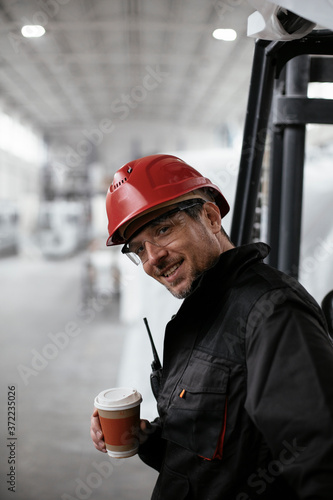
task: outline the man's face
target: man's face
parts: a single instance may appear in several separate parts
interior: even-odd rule
[[[160,225],[146,228],[137,235],[131,245],[142,244],[145,254],[144,271],[163,285],[177,298],[184,298],[191,293],[194,281],[205,271],[214,265],[218,259],[221,252],[221,248],[217,236],[216,223],[213,227],[207,213],[206,204],[202,209],[199,220],[194,219],[184,212],[179,213],[172,217],[174,236],[166,246],[160,246],[153,243],[153,236],[170,230],[169,221],[165,220]]]

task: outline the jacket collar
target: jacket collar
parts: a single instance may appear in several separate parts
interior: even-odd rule
[[[260,242],[240,246],[229,250],[221,254],[216,264],[201,275],[195,282],[193,292],[184,301],[177,314],[177,316],[188,310],[189,308],[193,311],[197,310],[202,310],[206,304],[211,305],[217,300],[229,289],[236,278],[248,267],[258,262],[262,262],[265,257],[269,254],[270,248],[267,244]]]

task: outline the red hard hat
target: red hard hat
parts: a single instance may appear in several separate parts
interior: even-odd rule
[[[106,245],[111,246],[125,243],[126,241],[120,230],[123,226],[126,226],[137,217],[160,207],[159,206],[169,202],[198,189],[208,188],[220,210],[222,218],[229,212],[229,206],[218,187],[182,160],[174,156],[162,154],[157,154],[138,159],[127,163],[116,172],[112,183],[107,193],[106,204],[109,237]],[[192,198],[197,198],[194,193]]]

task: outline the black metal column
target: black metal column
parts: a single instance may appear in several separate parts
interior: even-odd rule
[[[333,81],[333,33],[329,30],[315,30],[302,39],[285,42],[269,42],[262,40],[256,41],[249,93],[238,179],[231,231],[231,239],[237,245],[248,243],[251,239],[260,180],[263,156],[271,106],[274,82],[284,72],[289,61],[286,89],[280,90],[274,97],[274,104],[272,124],[273,136],[270,172],[268,231],[268,243],[273,247],[268,263],[297,278],[299,262],[303,190],[304,149],[305,143],[305,123],[332,124],[333,108],[333,100],[306,98],[308,81]],[[324,54],[330,57],[323,58]]]
[[[268,216],[267,241],[271,248],[271,250],[267,258],[267,263],[274,267],[278,268],[278,254],[280,234],[280,222],[281,200],[281,195],[282,173],[281,168],[283,161],[283,129],[279,126],[273,126],[270,154],[269,179],[269,192],[268,197],[269,201],[268,208]]]
[[[304,156],[305,142],[305,124],[287,124],[284,129],[281,198],[280,231],[279,236],[279,249],[278,268],[292,276],[298,278],[301,230],[303,187]],[[306,54],[295,58],[288,62],[286,70],[286,97],[306,97],[309,78],[310,58]]]
[[[268,201],[268,213],[267,236],[267,241],[271,248],[271,250],[266,260],[268,264],[274,267],[278,267],[279,230],[280,226],[281,196],[282,171],[283,155],[283,126],[274,123],[272,119],[271,134],[269,172]],[[273,103],[275,103],[277,96],[284,94],[285,90],[285,67],[284,67],[278,80],[276,80],[273,96]]]
[[[271,59],[271,54],[280,46],[281,42],[270,43],[259,39],[256,43],[248,100],[247,113],[245,125],[235,201],[231,231],[231,239],[235,245],[249,243],[251,239],[262,164],[273,90],[275,69]],[[270,44],[270,56],[267,55],[266,48]]]

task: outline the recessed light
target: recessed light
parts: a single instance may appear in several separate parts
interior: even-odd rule
[[[237,38],[237,34],[235,30],[231,29],[215,29],[213,33],[212,34],[213,37],[218,40],[229,41],[233,41]]]
[[[23,36],[28,38],[39,37],[43,36],[45,33],[45,28],[39,25],[26,25],[22,27],[21,32]]]

